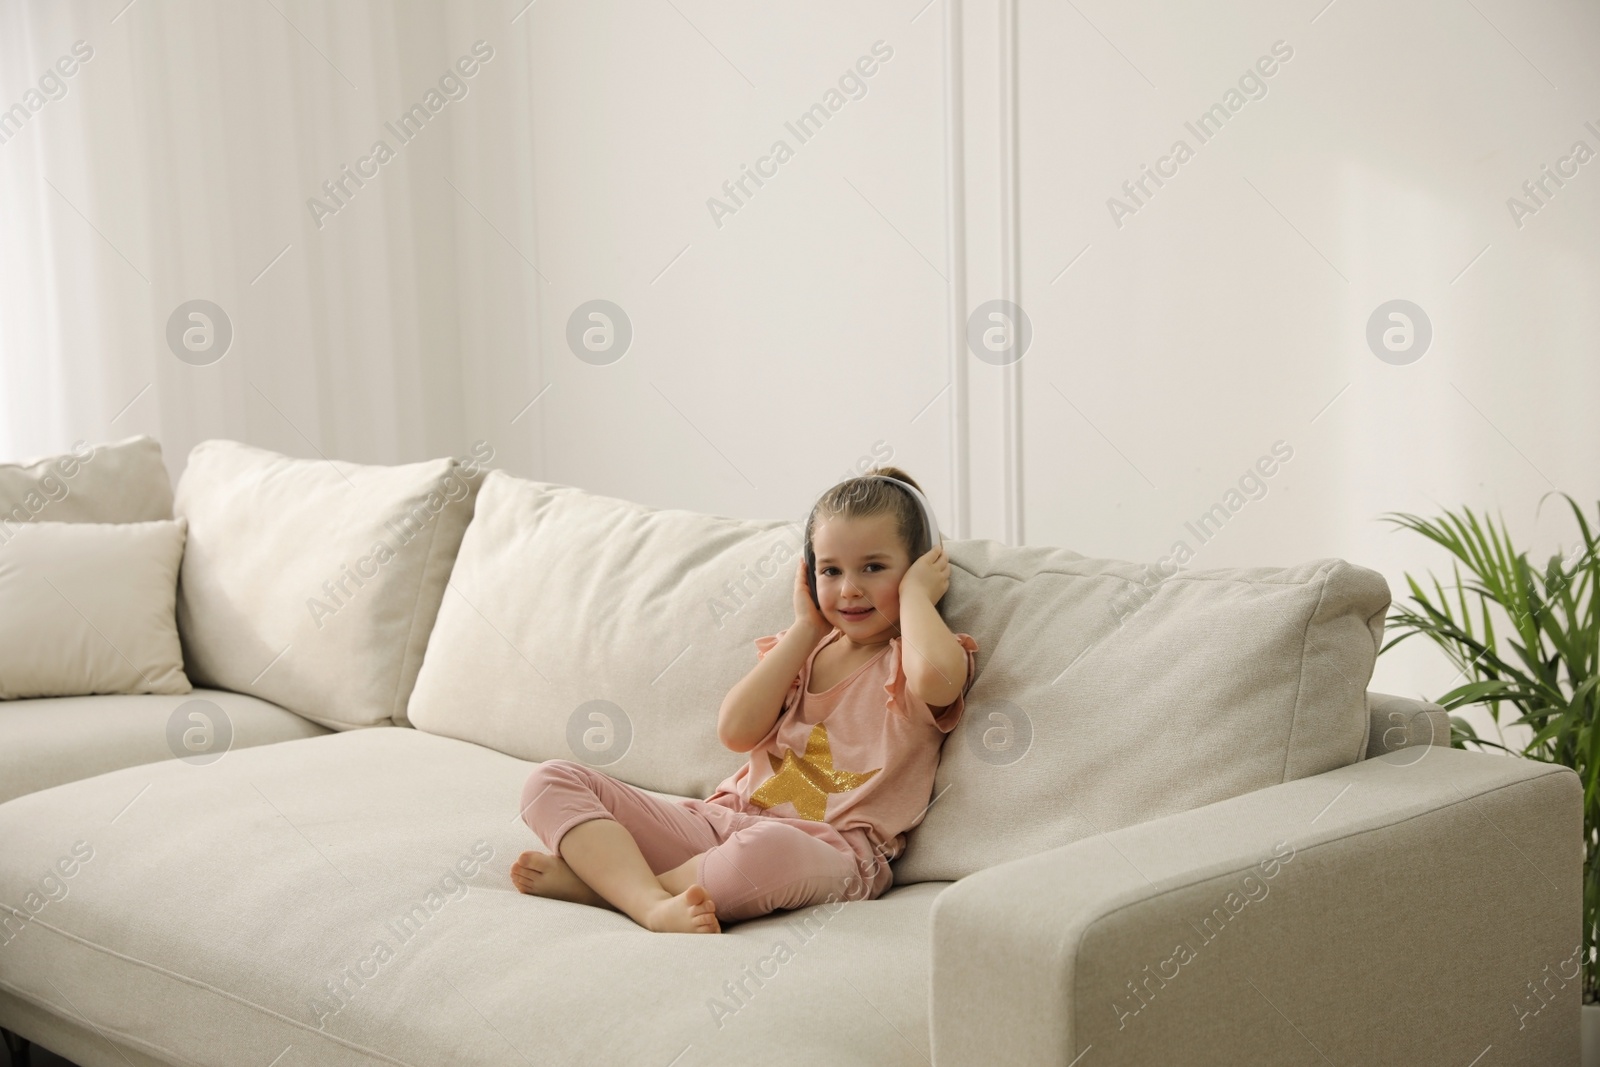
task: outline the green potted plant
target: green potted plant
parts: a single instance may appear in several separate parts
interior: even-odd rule
[[[1463,518],[1447,510],[1439,521],[1391,511],[1382,519],[1421,534],[1450,551],[1455,581],[1448,589],[1430,574],[1432,593],[1407,574],[1413,607],[1398,607],[1388,618],[1398,634],[1379,651],[1386,651],[1414,634],[1425,634],[1446,653],[1466,681],[1435,700],[1449,712],[1468,704],[1486,705],[1501,739],[1480,736],[1464,718],[1450,715],[1452,747],[1475,746],[1573,768],[1584,785],[1584,871],[1581,993],[1584,1065],[1600,1064],[1600,963],[1594,951],[1600,911],[1600,686],[1600,545],[1577,504],[1564,492],[1584,539],[1571,553],[1553,555],[1541,571],[1513,547],[1502,516],[1499,527],[1463,508]],[[1517,716],[1507,724],[1531,729],[1531,739],[1519,749],[1509,746],[1500,728],[1503,705],[1514,707]]]

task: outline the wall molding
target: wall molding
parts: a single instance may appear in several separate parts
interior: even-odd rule
[[[1000,195],[1001,199],[1000,238],[1001,284],[1003,298],[1020,307],[1020,217],[1019,194],[1020,167],[1018,117],[1018,0],[1000,0],[999,100],[1000,104]],[[1004,472],[1005,542],[1010,545],[1021,545],[1025,536],[1022,491],[1023,456],[1021,383],[1023,359],[1019,358],[1003,366],[1002,448]]]
[[[948,342],[952,395],[949,441],[955,537],[991,537],[1012,545],[1024,543],[1023,359],[996,368],[972,361],[966,335],[971,305],[997,296],[1021,307],[1021,253],[1018,0],[998,0],[968,8],[963,0],[944,0],[944,104]],[[981,431],[975,442],[973,434],[975,400]],[[974,511],[981,506],[985,521],[975,529]],[[973,469],[979,466],[987,476],[975,484]],[[990,425],[999,431],[995,437],[987,436]]]
[[[944,117],[948,363],[951,385],[949,444],[950,481],[954,522],[952,537],[964,539],[972,536],[970,472],[970,394],[966,345],[967,270],[965,190],[964,65],[963,0],[946,0],[944,7]]]

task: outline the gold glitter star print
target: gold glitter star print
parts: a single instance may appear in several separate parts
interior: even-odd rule
[[[824,725],[818,722],[809,736],[804,756],[798,757],[791,748],[781,761],[768,754],[774,774],[755,791],[751,798],[751,804],[766,809],[787,802],[792,804],[800,817],[816,821],[825,820],[827,796],[855,789],[878,773],[882,768],[861,772],[834,769],[830,745]]]

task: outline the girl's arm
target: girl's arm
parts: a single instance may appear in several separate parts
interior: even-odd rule
[[[724,746],[735,752],[748,752],[769,733],[781,712],[784,699],[812,650],[832,630],[812,599],[804,562],[802,558],[797,565],[793,594],[795,621],[749,673],[730,690],[719,711],[718,736]]]
[[[963,690],[967,673],[966,651],[943,620],[935,605],[948,587],[949,564],[942,545],[935,547],[913,564],[900,584],[900,623],[902,638],[902,664],[908,688],[931,708],[938,709],[953,703]]]
[[[827,631],[819,632],[807,625],[797,624],[788,629],[782,638],[728,694],[719,709],[718,738],[724,746],[735,752],[748,752],[771,730],[781,711],[784,698],[811,652]]]

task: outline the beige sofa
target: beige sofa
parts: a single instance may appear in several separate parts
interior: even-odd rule
[[[662,796],[703,796],[743,760],[715,741],[719,700],[755,661],[754,639],[790,623],[794,525],[655,509],[452,461],[392,468],[290,460],[229,442],[200,445],[178,485],[176,512],[189,523],[177,609],[186,669],[199,685],[253,694],[330,732],[231,750],[220,760],[143,762],[16,796],[0,806],[0,1026],[83,1064],[883,1064],[1468,1064],[1491,1045],[1497,1065],[1575,1062],[1578,1014],[1517,1010],[1580,939],[1581,787],[1567,769],[1448,748],[1448,719],[1436,705],[1366,692],[1390,595],[1379,574],[1338,560],[1154,577],[1143,567],[1054,548],[953,540],[945,621],[979,641],[978,671],[961,723],[947,739],[931,805],[877,901],[840,901],[732,925],[719,936],[650,934],[616,912],[518,895],[505,872],[520,850],[542,847],[517,818],[519,787],[538,760],[577,759]],[[394,522],[418,527],[391,562],[361,566],[363,547]],[[318,610],[316,590],[348,567],[373,574]],[[57,698],[64,734],[86,699]]]

